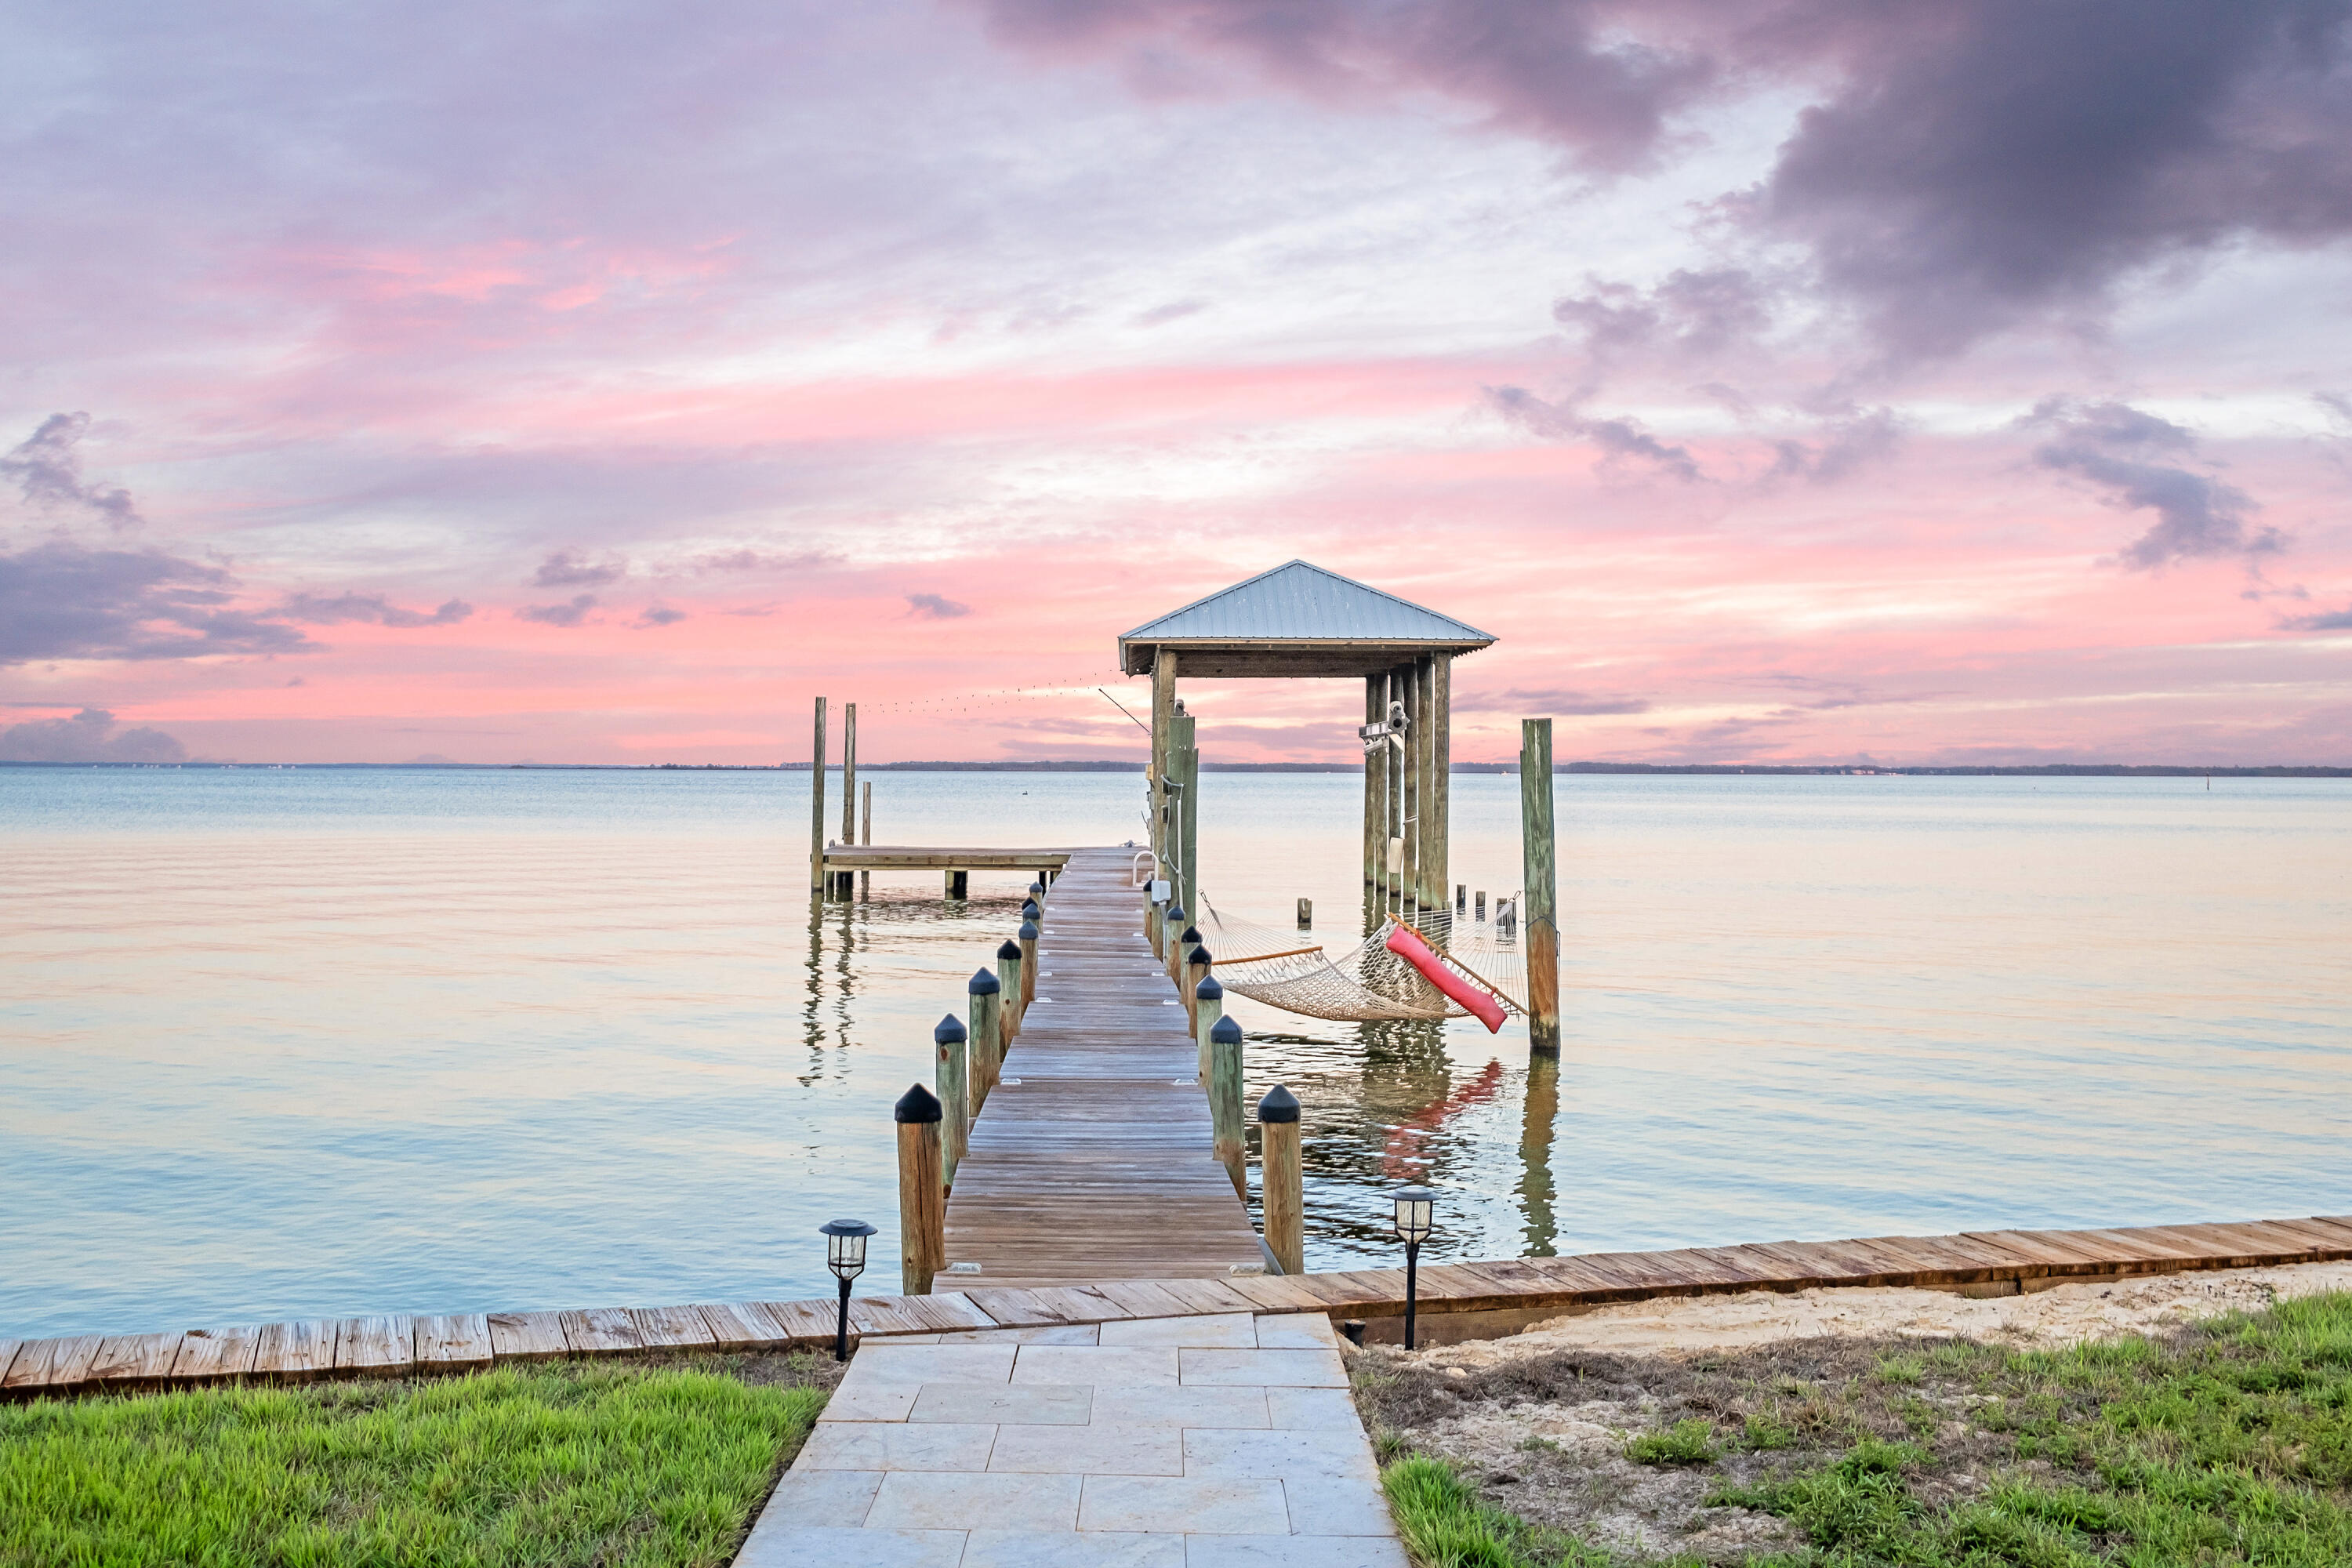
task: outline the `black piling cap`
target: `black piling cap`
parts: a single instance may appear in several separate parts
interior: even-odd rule
[[[1258,1119],[1262,1124],[1297,1124],[1300,1119],[1300,1103],[1285,1085],[1277,1084],[1262,1100],[1258,1108]]]
[[[1024,920],[1033,921],[1040,918],[1041,909],[1034,899],[1024,900],[1022,906],[1021,911]]]
[[[996,956],[999,960],[1018,961],[1022,956],[1022,951],[1015,940],[1008,939],[997,950]]]
[[[1033,897],[1042,899],[1046,889],[1042,879],[1034,879],[1029,886],[1028,891]]]
[[[1243,1031],[1236,1019],[1229,1015],[1219,1019],[1211,1030],[1211,1038],[1213,1043],[1240,1043],[1243,1038]]]
[[[1197,928],[1188,925],[1182,932],[1180,941],[1188,944],[1199,944],[1202,939]]]
[[[1222,1001],[1223,991],[1222,984],[1213,976],[1204,976],[1195,988],[1196,999],[1203,1001],[1215,1000]]]
[[[1022,942],[1034,942],[1038,940],[1039,931],[1033,921],[1024,921],[1018,932],[1018,940]]]
[[[992,970],[983,966],[976,971],[968,983],[968,992],[974,996],[998,994],[1001,988],[999,980]]]
[[[1163,921],[1170,922],[1184,921],[1187,918],[1186,913],[1181,905],[1172,901],[1163,914]]]
[[[1213,964],[1213,955],[1202,945],[1197,945],[1190,954],[1187,962],[1207,967]]]
[[[965,1041],[968,1037],[964,1025],[951,1013],[944,1016],[934,1030],[934,1044],[944,1045]]]
[[[894,1105],[894,1121],[899,1123],[936,1123],[941,1121],[943,1114],[941,1103],[930,1090],[917,1081]]]

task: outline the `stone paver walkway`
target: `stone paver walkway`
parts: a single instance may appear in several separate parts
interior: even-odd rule
[[[1237,1313],[1054,1328],[981,1331],[872,1342],[859,1350],[808,1444],[778,1486],[737,1560],[740,1568],[1404,1568],[1368,1439],[1353,1406],[1330,1323],[1322,1314],[1251,1316]]]

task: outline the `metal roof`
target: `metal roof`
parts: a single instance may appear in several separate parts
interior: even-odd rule
[[[1182,670],[1202,675],[1368,674],[1431,651],[1465,653],[1489,646],[1496,639],[1489,633],[1301,560],[1294,560],[1136,627],[1118,639],[1122,670],[1131,674],[1148,671],[1160,646],[1178,651]]]

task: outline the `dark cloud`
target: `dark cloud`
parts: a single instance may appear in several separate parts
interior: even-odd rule
[[[598,605],[599,600],[593,595],[581,594],[566,604],[524,606],[514,611],[516,618],[530,622],[562,627],[573,627],[582,624],[590,610]]]
[[[761,552],[747,548],[703,557],[696,564],[698,570],[706,573],[740,573],[805,570],[835,563],[841,559],[837,555],[819,551],[782,553]]]
[[[971,613],[969,605],[936,594],[923,593],[906,595],[910,616],[919,618],[940,619],[961,617]]]
[[[1267,81],[1319,97],[1407,101],[1433,92],[1484,109],[1495,125],[1545,140],[1591,169],[1634,170],[1693,142],[1674,124],[1677,111],[1772,88],[1794,88],[1811,98],[1765,179],[1719,204],[1718,214],[1758,240],[1795,240],[1809,250],[1814,279],[1859,316],[1883,350],[1899,358],[1946,354],[2026,319],[2098,311],[2124,276],[2249,237],[2296,246],[2352,235],[2352,88],[2345,34],[2352,0],[1951,0],[1932,5],[1876,5],[1852,0],[981,0],[1000,39],[1042,53],[1123,56],[1133,63],[1169,58],[1244,62]]]
[[[2283,618],[2278,624],[2282,629],[2306,631],[2352,630],[2352,605],[2345,609]]]
[[[302,651],[316,647],[293,627],[231,606],[236,581],[226,570],[155,551],[92,550],[55,541],[0,558],[0,665],[56,658],[142,659]]]
[[[1564,689],[1511,689],[1492,696],[1457,695],[1451,705],[1457,710],[1466,712],[1510,712],[1525,715],[1586,716],[1643,713],[1652,708],[1647,700],[1623,694],[1602,694]]]
[[[72,716],[22,722],[0,731],[0,763],[174,763],[186,761],[186,749],[177,739],[152,728],[119,729],[110,711],[87,706]]]
[[[1208,308],[1206,300],[1189,300],[1167,303],[1138,313],[1132,320],[1132,323],[1139,326],[1156,326],[1199,313]]]
[[[1662,35],[1637,40],[1621,25],[1630,8],[1573,0],[1496,5],[1489,0],[1423,0],[1376,5],[1333,0],[982,0],[995,36],[1019,47],[1059,54],[1076,49],[1126,55],[1139,78],[1167,78],[1171,53],[1213,66],[1230,62],[1318,98],[1349,100],[1434,90],[1483,107],[1496,123],[1559,143],[1585,166],[1607,171],[1648,163],[1672,112],[1701,93],[1717,68],[1706,56]]]
[[[1570,401],[1549,402],[1518,386],[1485,387],[1488,400],[1504,417],[1546,439],[1586,441],[1601,448],[1604,463],[1623,459],[1642,460],[1687,483],[1705,477],[1685,447],[1663,443],[1631,418],[1588,416]]]
[[[1775,460],[1766,477],[1768,480],[1804,477],[1821,484],[1833,482],[1867,462],[1890,455],[1900,442],[1903,424],[1892,408],[1879,407],[1830,424],[1822,438],[1812,445],[1789,438],[1774,442]]]
[[[16,483],[25,502],[45,509],[79,510],[104,521],[118,529],[131,527],[142,521],[126,489],[84,482],[77,446],[86,433],[91,419],[86,412],[51,414],[29,437],[0,459],[0,478]]]
[[[662,605],[652,605],[645,608],[640,614],[636,625],[641,627],[651,627],[669,626],[688,618],[686,612]]]
[[[449,625],[466,620],[473,612],[473,606],[460,600],[449,600],[429,614],[389,605],[384,595],[347,593],[331,596],[306,592],[294,595],[271,614],[283,618],[310,624],[371,623],[399,629]]]
[[[2284,549],[2287,539],[2274,528],[2249,529],[2247,519],[2256,505],[2244,492],[2210,475],[2195,472],[2178,462],[2193,457],[2196,438],[2183,427],[2115,401],[2084,405],[2055,397],[2040,404],[2022,424],[2053,430],[2053,438],[2034,449],[2034,460],[2044,468],[2080,475],[2102,489],[2106,503],[2121,510],[2153,510],[2158,520],[2116,558],[2134,569],[2152,569],[2192,558],[2238,555],[2251,560]]]
[[[1843,84],[1805,113],[1747,214],[1769,233],[1804,240],[1828,289],[1856,306],[1880,342],[1898,354],[1946,354],[2031,315],[2099,310],[2121,277],[2169,258],[2208,251],[2247,235],[2299,245],[2352,233],[2352,79],[2345,69],[2346,0],[1949,0],[1935,7],[1791,6],[1754,37],[1762,46],[1825,56],[1844,68]]]
[[[602,561],[591,561],[582,550],[569,548],[551,552],[538,568],[532,579],[533,585],[542,587],[599,586],[617,581],[626,574],[626,561],[617,557],[609,557]]]
[[[1664,355],[1685,361],[1702,361],[1753,342],[1771,327],[1772,314],[1770,293],[1754,274],[1741,268],[1698,271],[1678,268],[1650,290],[1589,276],[1586,294],[1560,298],[1553,304],[1553,317],[1590,357],[1604,362],[1635,354],[1648,362]]]

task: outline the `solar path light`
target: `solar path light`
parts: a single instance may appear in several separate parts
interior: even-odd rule
[[[1418,1247],[1433,1231],[1433,1194],[1424,1186],[1415,1185],[1398,1189],[1392,1195],[1394,1230],[1406,1246],[1406,1300],[1403,1345],[1409,1350],[1416,1348],[1415,1324]]]
[[[839,1281],[839,1301],[835,1352],[836,1362],[845,1362],[850,1296],[854,1279],[864,1270],[867,1238],[877,1233],[876,1227],[865,1222],[837,1219],[819,1227],[827,1239],[827,1266]]]

